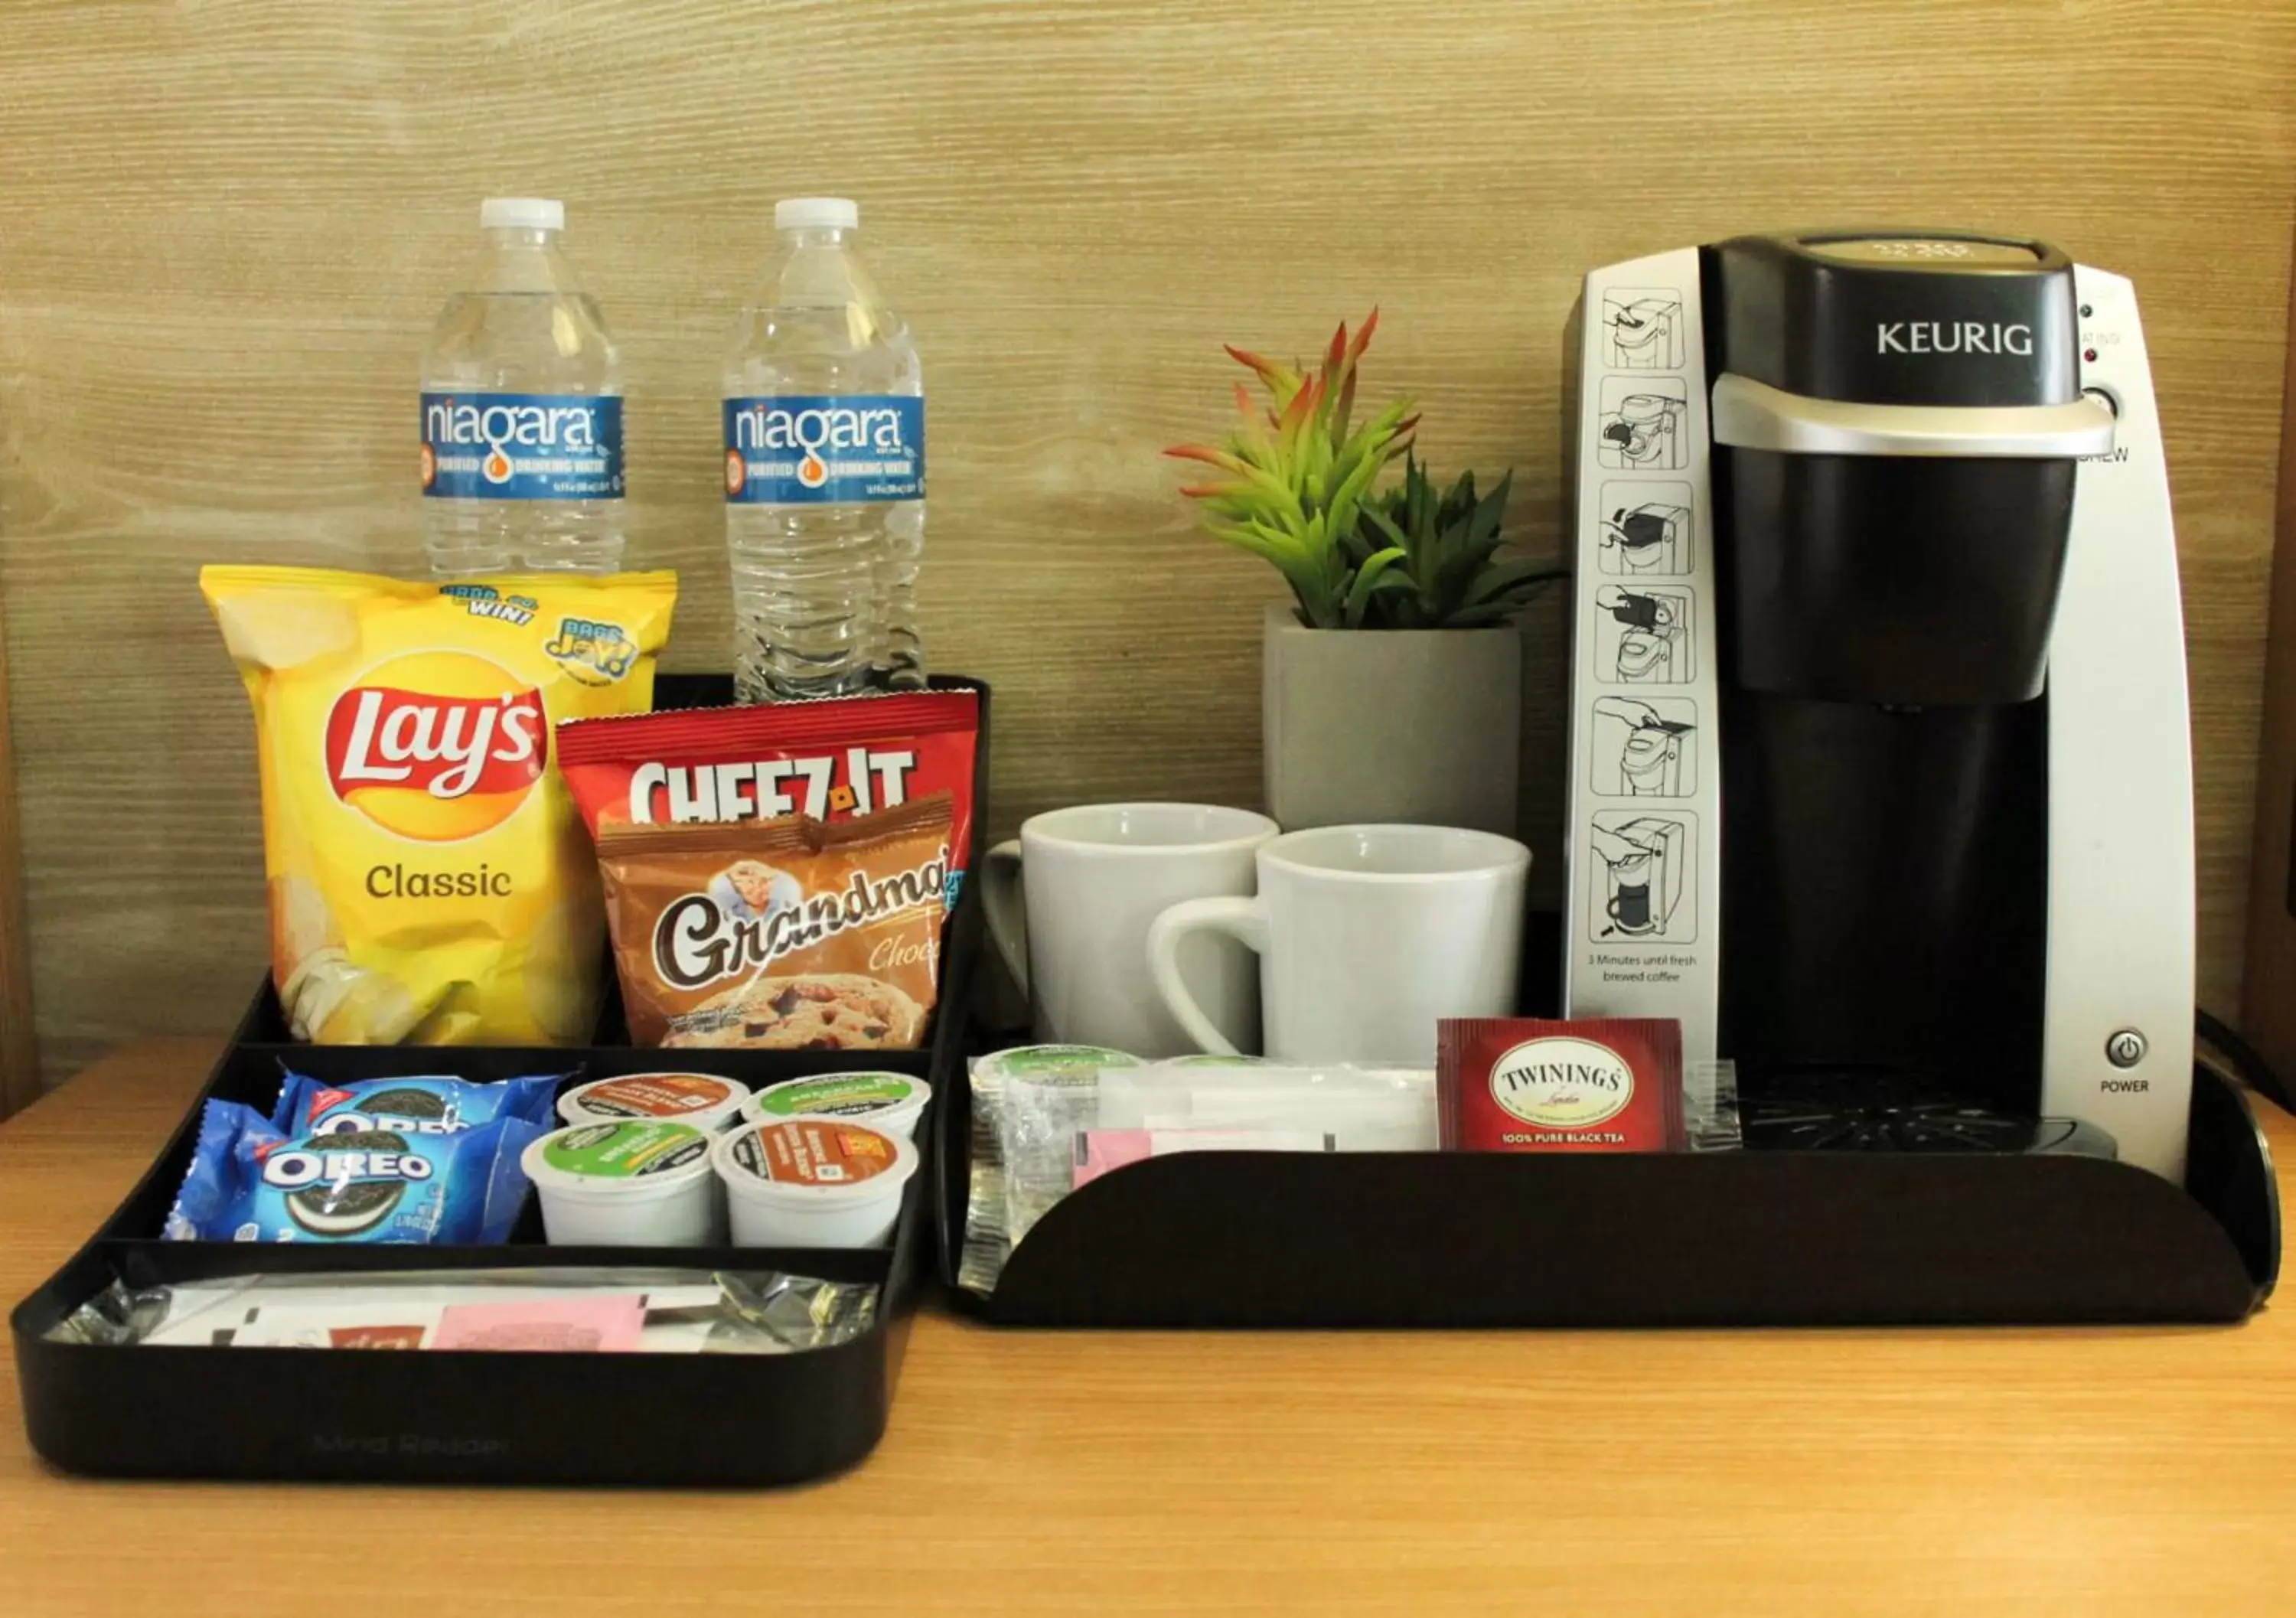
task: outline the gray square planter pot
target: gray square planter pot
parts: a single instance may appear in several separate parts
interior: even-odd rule
[[[1320,630],[1307,628],[1285,604],[1267,609],[1264,642],[1263,766],[1267,811],[1287,830],[1349,823],[1408,823],[1469,827],[1515,836],[1521,727],[1521,637],[1513,626],[1462,630]]]

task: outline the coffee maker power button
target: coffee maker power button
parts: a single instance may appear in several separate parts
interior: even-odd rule
[[[2133,1067],[2143,1060],[2148,1050],[2148,1042],[2141,1032],[2133,1029],[2123,1029],[2111,1035],[2106,1042],[2105,1049],[2108,1059],[2115,1067],[2125,1069]]]

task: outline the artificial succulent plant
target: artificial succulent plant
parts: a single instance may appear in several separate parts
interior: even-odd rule
[[[1234,387],[1240,422],[1218,446],[1181,445],[1165,453],[1216,468],[1225,479],[1188,486],[1180,492],[1200,501],[1210,534],[1270,562],[1291,586],[1302,623],[1316,628],[1434,628],[1484,627],[1504,621],[1562,569],[1498,557],[1511,472],[1480,498],[1470,472],[1440,496],[1411,448],[1419,416],[1407,398],[1390,402],[1358,427],[1353,421],[1359,362],[1378,324],[1375,308],[1352,335],[1342,322],[1313,372],[1283,365],[1231,345],[1226,351],[1257,374],[1269,397],[1263,406],[1241,382]],[[1405,461],[1404,478],[1390,488],[1374,487],[1398,457]]]

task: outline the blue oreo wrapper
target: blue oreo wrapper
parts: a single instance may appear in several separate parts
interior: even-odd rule
[[[377,1128],[290,1136],[251,1106],[211,1099],[204,1106],[190,1168],[161,1234],[169,1240],[492,1244],[504,1241],[518,1217],[529,1182],[519,1160],[526,1146],[547,1130],[544,1121],[506,1116],[451,1133]]]
[[[557,1086],[570,1075],[558,1074],[480,1083],[442,1075],[327,1082],[289,1071],[270,1123],[275,1130],[289,1137],[381,1129],[403,1133],[441,1134],[472,1129],[504,1116],[549,1123]]]

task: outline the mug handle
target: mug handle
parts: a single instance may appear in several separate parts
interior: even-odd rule
[[[1008,840],[994,845],[987,854],[980,875],[984,914],[990,937],[1009,973],[1023,996],[1029,993],[1021,844],[1016,840]]]
[[[1229,1055],[1241,1054],[1203,1012],[1181,980],[1177,957],[1180,942],[1189,933],[1205,929],[1227,933],[1257,953],[1265,954],[1268,937],[1266,908],[1258,898],[1223,896],[1185,900],[1164,910],[1151,925],[1147,940],[1151,973],[1166,1007],[1204,1052]]]

